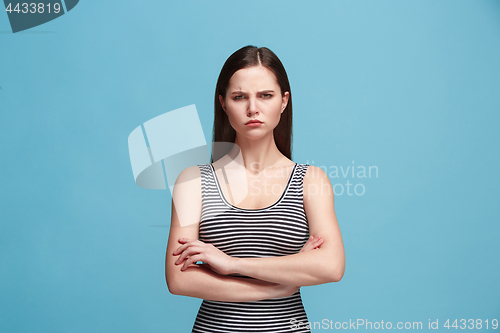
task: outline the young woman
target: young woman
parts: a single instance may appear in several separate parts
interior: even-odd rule
[[[299,289],[300,287],[340,281],[344,273],[345,259],[342,238],[335,214],[333,191],[328,176],[318,167],[291,162],[292,108],[291,90],[286,72],[279,58],[270,49],[246,46],[232,54],[225,63],[218,78],[215,95],[215,112],[212,157],[212,164],[194,166],[184,170],[179,176],[174,187],[171,226],[166,255],[166,279],[169,290],[172,294],[203,298],[192,332],[310,332]],[[224,142],[232,144],[217,146]]]

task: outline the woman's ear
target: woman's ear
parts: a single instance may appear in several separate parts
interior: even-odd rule
[[[219,100],[221,104],[222,108],[227,115],[227,113],[225,105],[224,99],[221,94],[220,96],[219,94]]]
[[[282,108],[281,113],[283,113],[287,105],[289,98],[289,92],[287,91],[283,94],[282,99]]]

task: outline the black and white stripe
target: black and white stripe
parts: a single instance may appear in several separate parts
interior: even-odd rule
[[[199,240],[212,244],[230,256],[243,258],[284,256],[299,252],[309,237],[309,228],[303,205],[303,178],[307,170],[308,164],[296,164],[280,199],[272,205],[261,209],[244,209],[233,206],[225,200],[216,177],[212,164],[200,165],[202,190],[202,211],[199,232]],[[192,332],[303,332],[311,332],[305,325],[308,321],[299,290],[294,295],[252,302],[225,302],[204,300],[198,312]],[[298,322],[303,324],[297,328]]]

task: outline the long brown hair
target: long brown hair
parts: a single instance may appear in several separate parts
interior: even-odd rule
[[[277,126],[274,130],[274,139],[277,147],[282,154],[291,160],[292,124],[292,99],[289,81],[284,66],[276,55],[269,49],[265,47],[258,48],[250,45],[242,48],[233,53],[226,61],[222,68],[216,84],[214,107],[214,119],[211,162],[219,159],[229,152],[231,145],[217,144],[223,142],[235,143],[236,132],[230,124],[227,115],[223,109],[219,99],[219,95],[225,98],[230,79],[235,72],[243,68],[261,65],[269,69],[274,73],[281,90],[282,96],[287,90],[289,93],[289,97],[287,105],[281,116],[280,120]]]

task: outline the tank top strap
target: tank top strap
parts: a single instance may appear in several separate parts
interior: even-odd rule
[[[214,173],[215,173],[215,169],[213,167],[211,163],[207,164],[202,164],[197,166],[200,168],[201,175],[202,193],[202,198],[209,199],[213,202],[218,198],[222,204],[223,202],[219,192],[219,187],[218,180]]]
[[[201,181],[202,203],[201,219],[203,220],[208,218],[212,218],[217,216],[221,213],[228,210],[221,198],[219,192],[216,182],[216,180],[213,175],[211,167],[211,164],[200,164],[198,166],[200,170]]]
[[[303,180],[309,165],[307,164],[301,164],[297,163],[290,185],[286,194],[286,196],[298,197],[302,198],[303,192]]]
[[[295,175],[296,178],[299,179],[300,182],[303,182],[303,179],[305,175],[309,165],[307,164],[302,164],[298,163],[297,165],[297,169]]]

